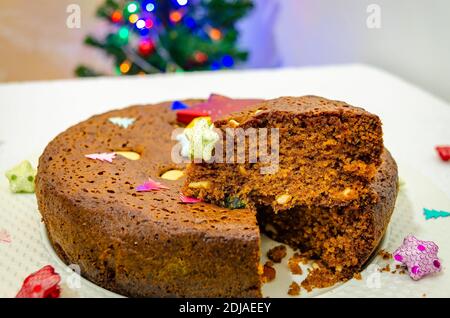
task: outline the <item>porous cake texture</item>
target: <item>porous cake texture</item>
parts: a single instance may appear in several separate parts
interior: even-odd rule
[[[58,136],[48,145],[40,158],[36,183],[38,205],[55,251],[66,263],[79,265],[83,276],[101,286],[126,296],[143,297],[261,297],[260,232],[287,244],[322,265],[317,271],[327,275],[310,275],[302,286],[307,289],[328,286],[339,280],[347,279],[362,267],[383,236],[393,210],[397,191],[397,171],[395,162],[383,145],[380,121],[378,117],[344,103],[309,96],[299,98],[287,97],[261,103],[250,109],[216,121],[215,126],[222,130],[228,126],[275,128],[280,130],[279,168],[276,173],[262,175],[258,170],[264,163],[223,164],[217,163],[176,164],[172,161],[171,152],[176,143],[171,132],[180,126],[169,102],[153,105],[134,106],[98,115],[70,128]],[[118,155],[111,163],[85,158],[88,153],[131,151],[140,154],[140,160],[131,160]],[[169,188],[148,192],[137,192],[136,188],[151,178]],[[108,121],[113,117],[135,118],[134,123],[125,129]],[[184,172],[184,176],[176,180],[161,179],[162,174],[173,169]],[[199,197],[208,202],[189,204],[181,203],[180,192],[188,196]],[[193,188],[188,184],[204,181],[210,186]],[[186,105],[196,105],[201,100],[185,100]],[[281,200],[280,196],[287,194],[290,198]]]

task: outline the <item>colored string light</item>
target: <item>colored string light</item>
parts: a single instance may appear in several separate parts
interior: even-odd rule
[[[221,68],[221,64],[215,61],[211,63],[211,70],[219,70]]]
[[[222,34],[220,30],[216,28],[211,28],[209,32],[209,35],[212,40],[217,41],[221,39],[222,38]]]
[[[194,53],[194,58],[196,62],[200,63],[204,63],[208,60],[208,56],[203,52],[198,51]]]
[[[120,38],[120,39],[124,40],[128,40],[129,34],[129,30],[125,27],[121,27],[118,32],[118,34]]]
[[[188,0],[177,0],[177,3],[181,6],[185,6],[188,2]]]
[[[138,6],[136,2],[132,2],[127,5],[126,9],[128,13],[132,13],[137,12],[138,8]]]
[[[223,66],[228,67],[232,67],[234,64],[234,60],[231,56],[227,55],[226,55],[222,57],[222,62]]]
[[[131,67],[130,62],[128,61],[124,61],[120,66],[119,68],[121,73],[125,74],[128,73]]]
[[[129,17],[129,22],[133,24],[137,22],[139,18],[140,17],[136,14],[131,14]]]
[[[169,16],[170,21],[174,23],[178,23],[182,18],[182,15],[180,11],[172,11]]]
[[[138,29],[142,29],[146,27],[146,22],[144,20],[140,19],[136,22],[136,26]]]
[[[152,19],[149,18],[145,20],[145,27],[149,29],[153,27],[154,23]]]
[[[139,44],[138,49],[139,53],[144,56],[146,56],[150,54],[154,51],[155,47],[154,43],[150,40],[142,40]]]
[[[145,10],[149,12],[150,12],[154,11],[155,7],[156,6],[152,3],[148,3],[147,5],[146,3]]]
[[[122,19],[122,13],[120,11],[116,10],[116,12],[115,10],[111,16],[111,20],[113,23],[117,23],[121,21]]]

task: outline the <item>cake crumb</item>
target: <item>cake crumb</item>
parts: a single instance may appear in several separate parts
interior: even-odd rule
[[[303,273],[303,271],[299,264],[302,260],[302,259],[298,253],[295,253],[288,261],[288,266],[292,274],[297,275],[302,275]]]
[[[389,272],[391,271],[390,266],[390,264],[386,264],[386,266],[380,269],[379,268],[379,272]]]
[[[353,278],[357,280],[362,280],[362,276],[360,272],[356,272],[358,273],[354,273]]]
[[[378,253],[378,255],[382,257],[384,260],[388,260],[388,259],[392,258],[392,254],[387,251],[383,249],[381,249]]]
[[[271,260],[276,263],[280,263],[287,253],[286,248],[287,247],[283,245],[279,245],[271,249],[267,252],[267,257]]]
[[[267,261],[264,265],[263,267],[262,282],[265,283],[270,282],[274,280],[276,276],[276,271],[274,267],[273,269],[273,264],[271,261]]]
[[[298,283],[294,282],[293,281],[289,287],[288,294],[288,295],[293,296],[298,296],[300,293],[300,287]]]

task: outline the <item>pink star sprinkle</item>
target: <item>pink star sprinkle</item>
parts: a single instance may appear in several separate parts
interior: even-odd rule
[[[1,229],[0,232],[0,242],[7,243],[11,243],[12,241],[10,234],[4,229]]]
[[[85,155],[85,157],[90,159],[97,160],[104,162],[105,161],[111,163],[113,162],[111,161],[115,158],[116,154],[117,153],[111,152],[113,153],[97,153]]]
[[[189,204],[202,202],[202,200],[200,199],[184,196],[184,195],[180,193],[180,199],[182,203],[187,203]]]
[[[395,260],[405,265],[408,269],[410,277],[414,280],[418,280],[429,274],[441,271],[441,265],[437,255],[439,248],[433,241],[423,241],[418,239],[412,235],[410,235],[404,238],[403,244],[392,254]]]
[[[149,178],[149,180],[143,184],[136,187],[136,191],[141,192],[146,192],[163,189],[170,189],[164,185]]]

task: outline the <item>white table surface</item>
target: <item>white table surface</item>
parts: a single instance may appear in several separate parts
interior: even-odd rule
[[[418,172],[428,177],[450,197],[450,164],[440,161],[433,147],[440,144],[450,144],[450,105],[417,87],[381,70],[365,65],[349,65],[288,69],[192,73],[188,74],[168,74],[137,77],[121,77],[4,84],[0,84],[0,174],[22,160],[41,153],[48,142],[60,132],[92,115],[116,108],[120,108],[132,104],[153,103],[161,101],[197,97],[206,97],[213,92],[234,97],[246,97],[273,98],[286,95],[297,96],[311,94],[342,100],[354,105],[361,106],[378,115],[382,119],[386,145],[397,161],[406,163]]]
[[[405,276],[381,276],[382,288],[373,288],[368,285],[369,268],[363,272],[364,281],[353,280],[324,294],[325,297],[421,297],[425,295],[432,297],[446,297],[450,295],[449,249],[445,247],[450,240],[448,225],[450,218],[426,221],[421,213],[422,207],[450,210],[450,162],[443,163],[436,154],[435,145],[450,144],[450,105],[398,78],[377,69],[362,65],[345,65],[313,68],[163,75],[143,77],[104,78],[0,85],[0,228],[9,231],[12,237],[12,244],[0,244],[0,297],[11,297],[15,295],[25,276],[46,264],[54,264],[65,282],[72,273],[55,255],[46,239],[33,195],[12,195],[8,190],[4,171],[24,159],[36,159],[50,140],[66,128],[95,114],[137,103],[153,103],[161,101],[197,97],[206,97],[213,92],[234,97],[248,97],[271,98],[286,95],[295,96],[313,94],[346,101],[351,104],[361,106],[380,116],[384,124],[385,144],[391,151],[400,166],[400,177],[405,176],[407,190],[400,192],[399,199],[383,248],[392,251],[399,246],[405,234],[414,233],[421,238],[434,240],[441,246],[440,255],[444,264],[443,273],[417,283]],[[291,278],[286,266],[285,270],[278,268],[275,282],[264,287],[268,295],[285,297]],[[114,295],[85,281],[82,288],[70,297],[110,297]]]

